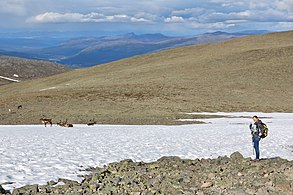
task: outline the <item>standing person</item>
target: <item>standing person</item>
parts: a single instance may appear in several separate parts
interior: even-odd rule
[[[255,151],[256,157],[257,162],[260,158],[259,142],[261,138],[262,134],[264,131],[264,127],[262,122],[257,116],[253,116],[252,120],[254,121],[252,122],[254,123],[250,124],[250,128],[251,132],[253,145]]]

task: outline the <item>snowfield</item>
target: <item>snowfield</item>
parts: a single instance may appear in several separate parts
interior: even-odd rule
[[[190,159],[201,158],[215,158],[219,156],[228,155],[236,151],[240,151],[245,157],[254,157],[250,133],[248,126],[251,122],[251,118],[244,118],[243,116],[252,116],[256,114],[260,116],[269,127],[269,136],[260,142],[261,158],[269,158],[280,157],[293,160],[293,113],[200,113],[205,115],[214,114],[223,115],[227,118],[209,119],[200,120],[209,124],[175,126],[137,126],[115,125],[98,125],[91,127],[84,125],[75,125],[74,128],[49,127],[28,125],[22,126],[0,126],[0,184],[6,183],[3,187],[7,190],[29,184],[44,184],[48,181],[60,178],[66,178],[80,181],[82,179],[78,175],[85,173],[83,169],[93,166],[101,166],[115,161],[119,161],[125,159],[132,159],[136,161],[143,161],[147,162],[154,161],[163,156],[177,156]]]

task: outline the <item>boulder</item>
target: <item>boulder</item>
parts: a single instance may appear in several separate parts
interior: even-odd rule
[[[6,192],[6,191],[0,184],[0,194],[5,194]]]
[[[39,192],[38,187],[38,185],[29,185],[27,186],[26,186],[13,190],[12,195],[34,195],[38,193]]]
[[[74,181],[66,179],[61,178],[57,180],[59,181],[57,182],[62,182],[67,185],[70,186],[79,186],[80,184],[76,181]]]
[[[232,160],[243,160],[244,159],[243,155],[239,152],[235,152],[231,154],[230,157]]]

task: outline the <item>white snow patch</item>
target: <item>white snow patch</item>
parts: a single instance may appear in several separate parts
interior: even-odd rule
[[[58,182],[58,183],[54,185],[54,187],[58,186],[62,186],[66,184],[63,182]]]
[[[49,90],[56,89],[56,87],[48,87],[50,88],[45,88],[40,90],[40,91],[44,91]]]
[[[19,75],[15,74],[12,76],[19,78]]]
[[[1,79],[3,79],[14,82],[21,82],[19,80],[8,78],[9,77],[0,76]]]
[[[280,157],[293,160],[292,146],[293,144],[293,113],[221,113],[221,115],[232,116],[229,118],[203,119],[210,124],[189,125],[177,126],[140,126],[118,125],[98,125],[91,127],[84,125],[76,125],[72,128],[49,127],[28,125],[20,126],[0,126],[0,183],[11,182],[15,183],[3,185],[4,189],[11,190],[14,188],[29,184],[44,184],[48,181],[64,178],[80,181],[79,174],[85,174],[80,169],[96,166],[100,166],[125,159],[132,159],[136,161],[142,161],[149,162],[154,161],[163,156],[177,156],[190,159],[201,158],[215,158],[219,156],[229,155],[235,151],[239,151],[246,157],[255,157],[252,153],[252,146],[250,132],[248,126],[251,122],[251,118],[230,118],[233,116],[252,116],[256,114],[262,117],[271,117],[269,118],[263,118],[263,122],[267,123],[269,127],[269,136],[260,142],[261,158],[269,158]]]

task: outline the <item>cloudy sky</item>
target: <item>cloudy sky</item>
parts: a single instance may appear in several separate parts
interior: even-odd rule
[[[159,32],[169,34],[195,34],[220,30],[231,32],[236,31],[261,29],[273,31],[288,30],[293,28],[293,0],[244,0],[240,1],[230,0],[126,0],[122,1],[114,0],[0,0],[0,27],[2,32],[7,30],[30,31],[95,31],[113,33],[127,32],[146,33],[150,33]]]

